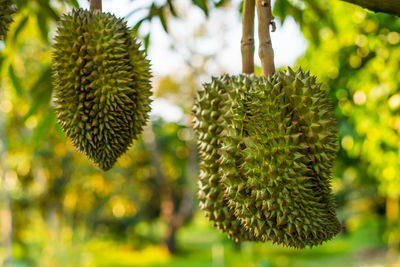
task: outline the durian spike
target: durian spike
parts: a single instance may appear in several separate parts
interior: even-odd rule
[[[3,40],[7,34],[9,26],[13,21],[13,15],[16,11],[16,5],[15,0],[0,0],[0,40]]]
[[[242,72],[248,74],[254,73],[254,19],[255,13],[255,0],[244,0],[243,6],[242,27],[243,33],[241,42],[242,64]]]
[[[261,61],[262,67],[263,76],[267,77],[275,73],[274,59],[274,55],[272,47],[272,44],[270,36],[269,28],[270,24],[272,27],[272,31],[275,31],[275,24],[273,21],[274,17],[272,15],[271,4],[271,0],[256,0],[257,13],[258,17],[258,23],[259,45],[259,56]]]
[[[101,13],[102,9],[102,0],[90,0],[90,10],[92,11],[99,10]]]

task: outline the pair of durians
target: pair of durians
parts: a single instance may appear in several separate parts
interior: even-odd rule
[[[289,69],[286,73],[279,72],[268,78],[257,77],[253,75],[225,76],[215,78],[199,92],[194,107],[194,128],[197,134],[200,157],[199,198],[201,207],[216,226],[234,240],[267,241],[299,248],[322,244],[340,231],[340,224],[337,220],[329,183],[337,146],[336,130],[332,107],[325,93],[309,74]],[[63,17],[59,23],[54,52],[54,87],[56,111],[61,126],[74,145],[104,170],[110,169],[141,132],[147,120],[151,101],[150,64],[123,20],[106,13],[78,9]],[[1,34],[5,34],[13,9],[9,9],[9,14],[0,18]],[[8,8],[10,0],[0,0]]]

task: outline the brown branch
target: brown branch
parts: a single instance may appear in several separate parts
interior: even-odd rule
[[[161,217],[167,225],[165,240],[165,244],[169,251],[169,252],[174,253],[176,248],[176,233],[181,226],[189,219],[193,211],[194,195],[188,183],[185,187],[180,205],[177,210],[174,203],[174,199],[172,188],[168,181],[167,176],[164,170],[161,153],[156,141],[156,138],[152,130],[151,124],[144,128],[143,139],[144,143],[150,154],[152,164],[156,171],[158,185],[161,189],[160,196],[161,203],[160,207],[161,213]],[[188,145],[190,156],[188,164],[190,164],[188,172],[189,179],[195,177],[197,172],[196,167],[197,163],[196,152],[196,143],[192,139]]]
[[[244,0],[243,9],[242,23],[242,27],[243,33],[241,42],[242,64],[242,72],[245,73],[250,74],[254,72],[254,22],[255,4],[255,0]]]
[[[400,0],[341,0],[343,1],[358,5],[364,8],[366,8],[372,11],[377,12],[382,12],[395,15],[400,16]]]
[[[271,8],[271,0],[256,0],[257,13],[258,17],[258,22],[259,46],[259,55],[261,62],[263,74],[266,78],[271,75],[274,74],[275,70],[274,61],[274,57],[270,35],[269,27],[272,23],[273,26],[273,18]]]
[[[92,11],[99,10],[101,13],[102,9],[102,1],[100,0],[90,0],[90,10]]]

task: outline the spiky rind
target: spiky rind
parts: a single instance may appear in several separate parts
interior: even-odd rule
[[[225,188],[222,186],[218,172],[219,168],[219,150],[221,146],[219,136],[222,131],[224,126],[220,124],[222,117],[220,110],[224,104],[224,100],[221,96],[225,94],[226,89],[220,81],[214,78],[211,84],[205,84],[204,89],[198,93],[196,102],[193,109],[194,115],[194,127],[198,136],[198,142],[199,154],[201,159],[200,166],[200,173],[198,183],[198,196],[200,208],[204,211],[206,216],[212,221],[215,227],[224,232],[231,238],[235,240],[251,240],[252,236],[242,227],[233,212],[228,208],[227,201],[224,196],[224,192]]]
[[[339,232],[341,227],[336,217],[335,207],[330,190],[330,175],[337,148],[336,123],[333,114],[333,108],[326,96],[326,91],[320,89],[320,85],[315,83],[315,78],[299,70],[295,73],[290,68],[286,73],[279,72],[267,79],[247,75],[231,76],[225,75],[212,83],[219,84],[220,97],[225,104],[217,110],[222,115],[218,122],[223,130],[215,137],[220,141],[217,163],[220,167],[218,173],[220,183],[219,187],[224,189],[223,196],[235,217],[247,231],[252,240],[267,241],[292,247],[301,248],[318,245],[331,238]],[[199,105],[198,109],[206,114],[207,106]]]
[[[71,139],[75,147],[92,160],[100,168],[104,170],[110,169],[121,155],[126,152],[129,147],[141,132],[147,120],[151,102],[150,65],[143,51],[139,50],[139,45],[131,35],[125,21],[107,13],[78,9],[66,15],[61,19],[55,40],[53,65],[54,87],[54,101],[59,122],[67,136]]]
[[[15,0],[0,0],[0,40],[4,39],[8,31],[9,26],[13,21],[13,15],[16,11],[15,4]]]

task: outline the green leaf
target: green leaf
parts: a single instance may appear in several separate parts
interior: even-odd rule
[[[27,114],[24,116],[23,121],[25,121],[31,116],[35,114],[44,106],[48,105],[50,101],[52,92],[52,87],[51,83],[52,79],[51,74],[51,68],[49,64],[42,72],[41,76],[39,78],[30,90],[30,91],[32,98],[32,102],[33,102]]]
[[[134,36],[135,36],[139,35],[137,34],[140,27],[143,22],[146,21],[146,18],[142,18],[144,19],[139,20],[133,27],[131,31]]]
[[[313,23],[309,23],[307,26],[311,35],[312,40],[315,45],[318,46],[319,46],[320,42],[319,32],[319,28]]]
[[[1,72],[1,68],[3,67],[4,57],[0,52],[0,74]],[[1,78],[0,80],[1,82]]]
[[[327,13],[325,9],[324,11],[315,1],[316,0],[306,0],[307,4],[310,8],[312,10],[313,10],[316,15],[320,18],[325,18],[327,17]]]
[[[19,9],[27,4],[27,0],[16,0],[16,2],[18,9]]]
[[[37,16],[37,20],[40,32],[42,37],[44,41],[49,42],[48,35],[49,30],[47,22],[47,17],[46,13],[40,12],[39,12]]]
[[[55,10],[51,7],[49,3],[44,3],[39,1],[39,2],[41,9],[38,13],[38,16],[43,15],[47,13],[48,16],[49,16],[56,21],[57,21],[61,18],[60,17]],[[45,16],[47,17],[46,15]]]
[[[161,22],[162,26],[166,33],[167,32],[168,34],[168,29],[167,20],[166,22],[164,11],[165,13],[164,9],[160,9],[159,18]]]
[[[79,8],[79,4],[77,0],[69,0],[69,2],[74,6],[72,7]]]
[[[280,18],[281,24],[283,24],[286,18],[287,14],[287,1],[285,0],[277,0],[274,5],[273,10],[274,15]]]
[[[224,5],[229,1],[226,0],[220,0],[216,2],[215,1],[214,6],[217,8],[222,7]]]
[[[15,32],[14,30],[14,35],[12,36],[12,40],[14,43],[17,39],[19,34],[23,29],[26,25],[28,21],[28,17],[26,16],[21,20],[20,20],[18,25],[17,26]]]
[[[50,131],[53,127],[56,121],[56,117],[55,113],[53,109],[49,109],[49,110],[46,115],[42,118],[40,122],[35,128],[32,137],[31,142],[36,149],[41,142],[41,141],[46,140],[46,136]]]
[[[176,17],[178,16],[174,7],[172,0],[167,0],[167,3],[169,7],[170,13],[171,11],[172,16]]]
[[[143,40],[144,44],[144,48],[147,53],[147,51],[149,46],[150,40],[150,33],[148,33],[144,38]]]
[[[154,17],[159,15],[159,7],[158,7],[153,3],[150,8],[149,13],[147,16],[147,19],[150,20]]]
[[[23,95],[23,91],[21,83],[19,79],[15,73],[13,66],[10,63],[9,68],[9,76],[11,80],[13,86],[15,90],[15,92],[18,97],[22,97]]]
[[[206,0],[192,0],[193,4],[199,7],[204,13],[208,18],[209,12],[207,2]]]
[[[296,22],[299,23],[300,27],[302,27],[304,22],[303,15],[304,11],[298,7],[290,3],[287,3],[287,8],[286,10],[287,14],[291,15]]]

